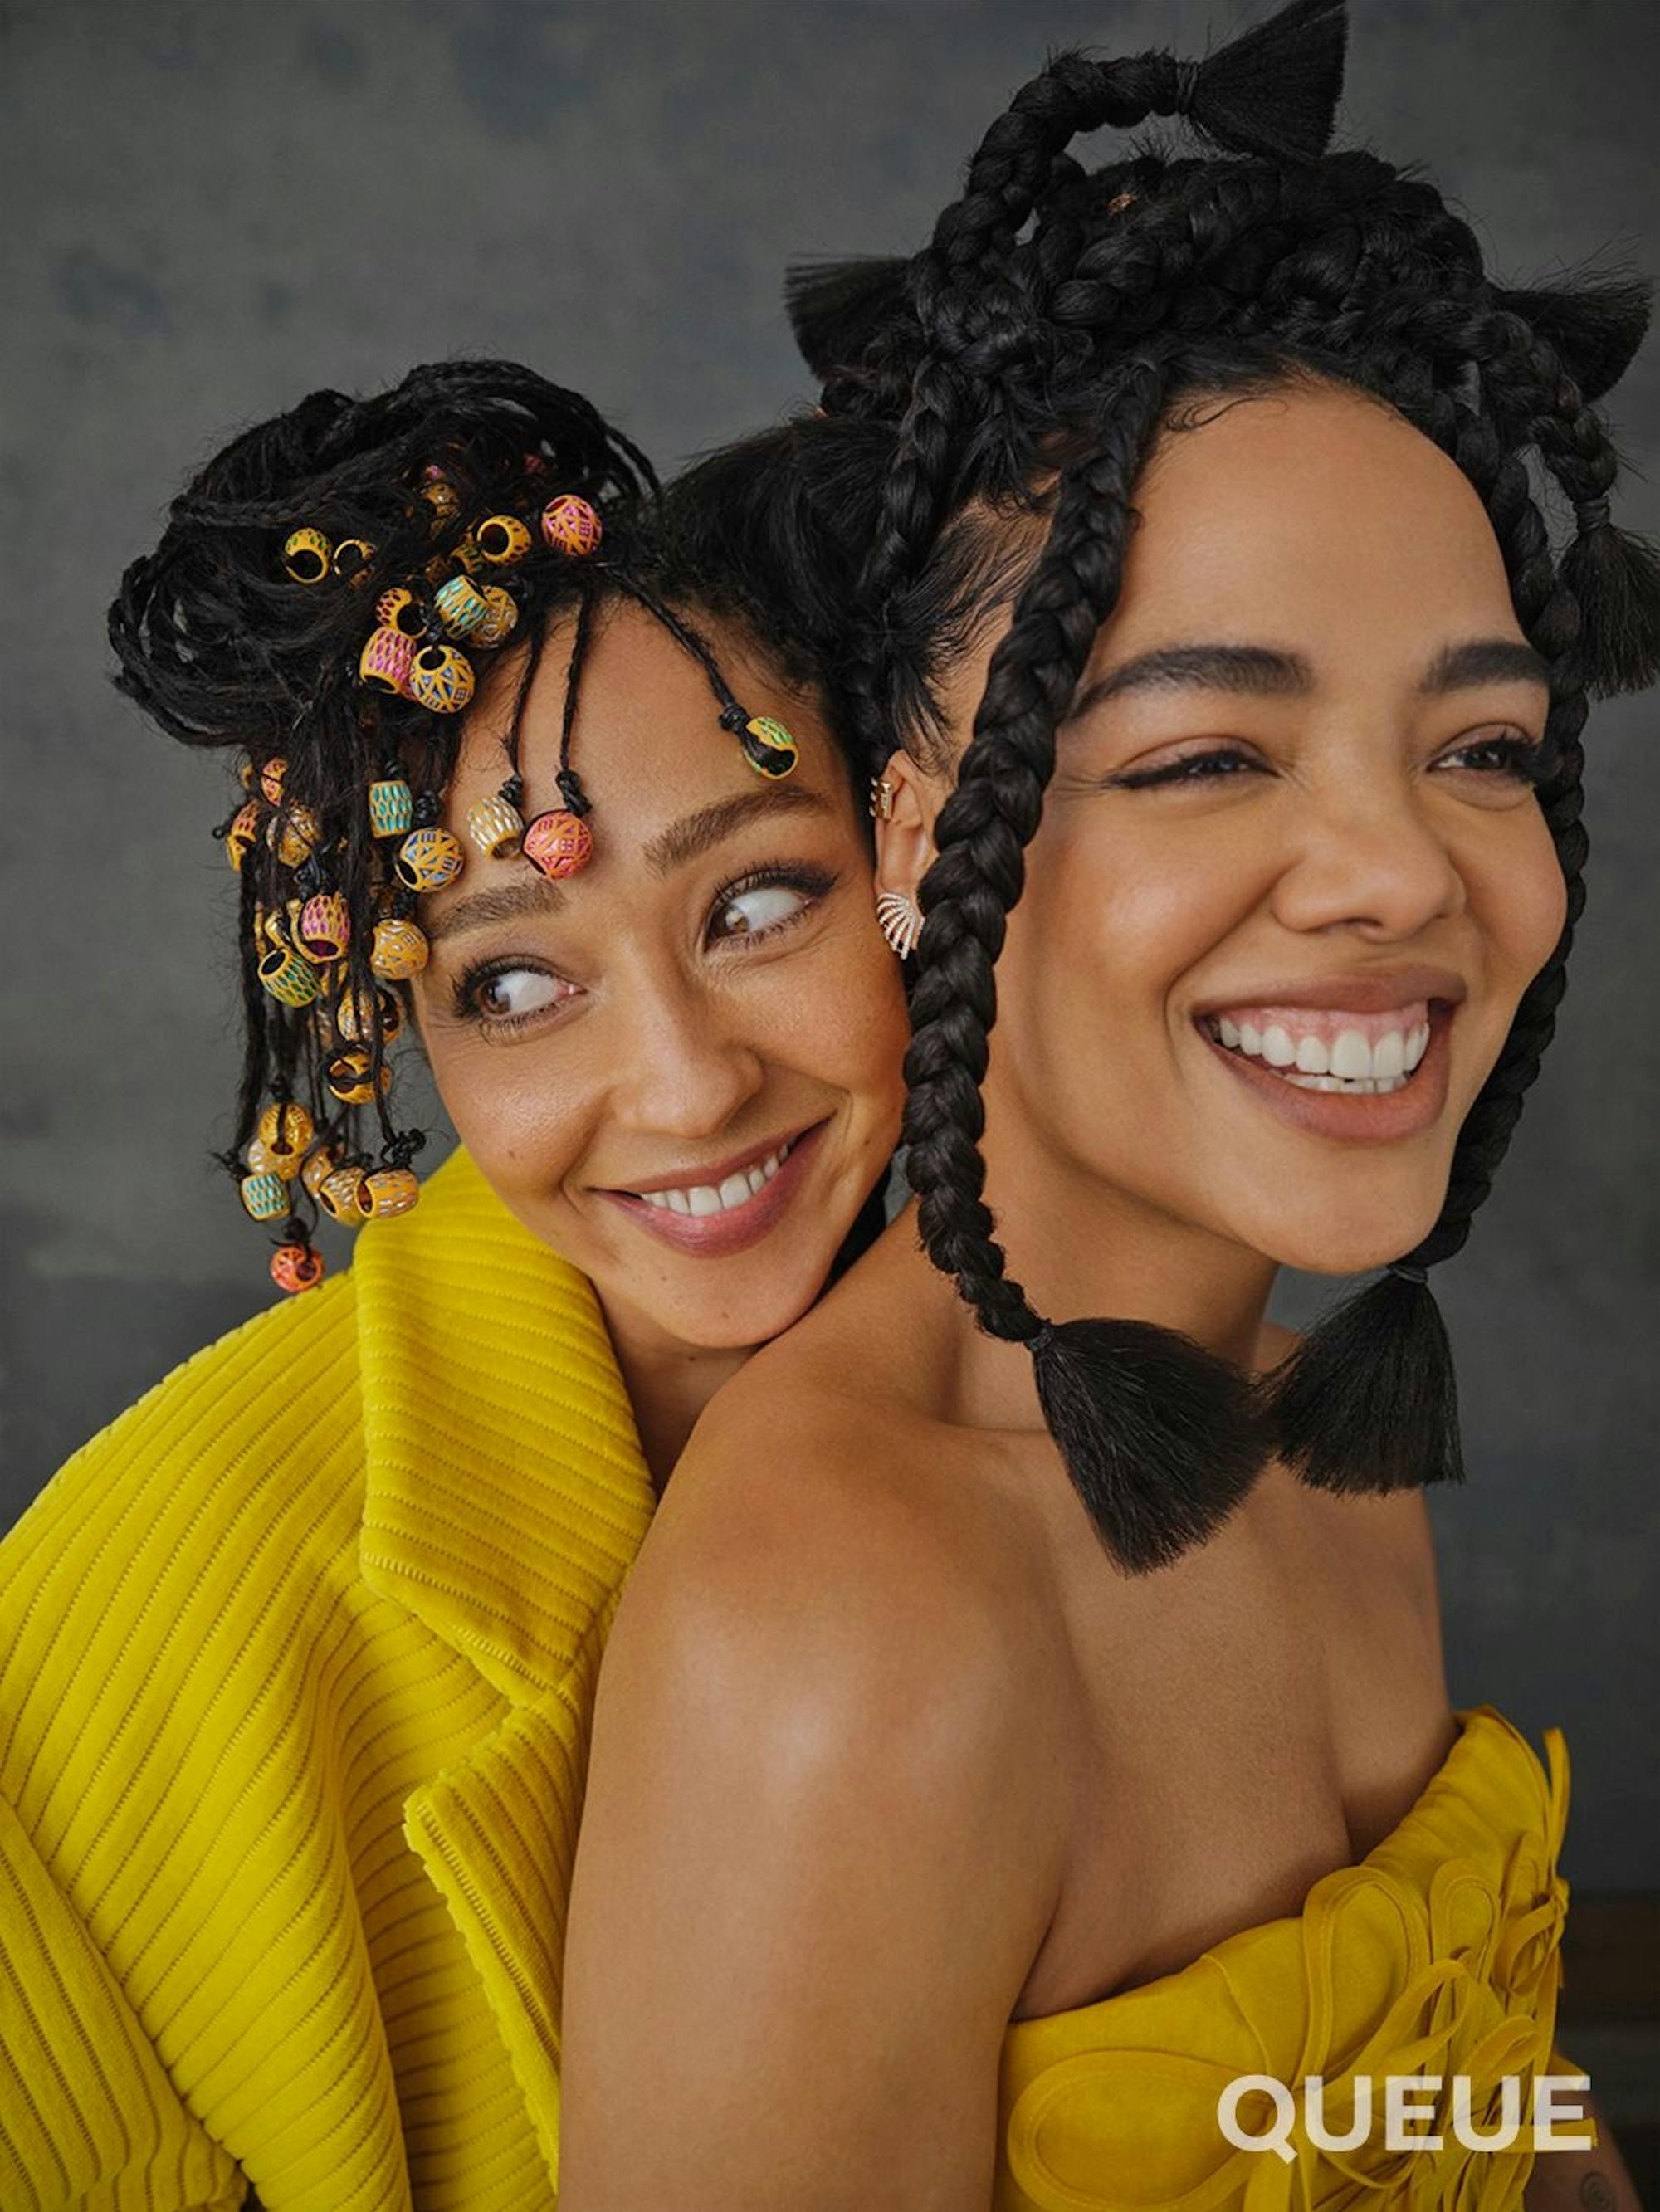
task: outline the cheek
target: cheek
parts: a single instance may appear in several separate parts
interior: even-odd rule
[[[556,1076],[533,1039],[517,1046],[489,1045],[469,1037],[446,1036],[428,1043],[433,1081],[459,1139],[489,1182],[506,1197],[520,1187],[543,1193],[579,1155],[585,1140],[587,1117],[583,1098],[575,1092],[568,1073]]]

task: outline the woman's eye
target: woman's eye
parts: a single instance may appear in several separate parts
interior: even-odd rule
[[[463,976],[456,992],[461,1012],[485,1026],[512,1027],[558,1005],[575,994],[574,987],[544,970],[520,966],[504,966]]]
[[[1550,740],[1535,741],[1516,732],[1505,732],[1465,743],[1442,757],[1444,764],[1473,766],[1475,773],[1511,780],[1530,787],[1546,781],[1560,762],[1559,748]]]
[[[1260,764],[1251,757],[1237,749],[1229,748],[1188,756],[1154,769],[1123,772],[1107,780],[1112,784],[1134,788],[1183,781],[1189,782],[1219,781],[1239,771],[1258,772]]]
[[[823,870],[802,868],[785,876],[769,876],[729,887],[714,903],[708,931],[708,942],[757,939],[787,927],[802,918],[815,902],[832,888],[834,878]]]

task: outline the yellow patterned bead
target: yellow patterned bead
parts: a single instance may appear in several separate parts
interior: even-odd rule
[[[275,817],[267,829],[267,841],[276,852],[280,861],[289,867],[299,867],[310,857],[321,840],[321,827],[315,812],[302,805],[294,805]]]
[[[799,761],[799,747],[790,731],[776,720],[767,716],[750,717],[739,740],[749,764],[759,774],[769,779],[780,779],[792,773]]]
[[[398,627],[384,625],[376,628],[364,644],[359,657],[359,679],[369,687],[400,696],[408,696],[409,676],[416,649],[414,640]]]
[[[276,1218],[287,1212],[289,1206],[288,1188],[283,1178],[272,1170],[252,1172],[241,1179],[240,1188],[242,1201],[247,1212],[255,1219],[263,1220]]]
[[[413,1171],[406,1168],[385,1168],[365,1176],[357,1200],[365,1218],[380,1219],[407,1212],[419,1201],[419,1182]]]
[[[374,557],[374,548],[369,542],[359,538],[350,538],[339,542],[333,549],[331,565],[334,574],[359,586],[366,580],[368,568]]]
[[[523,560],[531,550],[532,541],[531,532],[522,520],[513,515],[501,514],[489,517],[477,526],[472,536],[483,558],[495,566],[513,565]]]
[[[284,542],[282,556],[288,574],[295,581],[308,585],[321,581],[329,574],[332,549],[330,540],[315,528],[303,527],[292,532]]]
[[[475,577],[484,570],[486,564],[484,557],[480,550],[469,537],[460,540],[454,548],[453,558],[468,578]]]
[[[403,586],[392,586],[383,592],[375,603],[375,619],[380,626],[394,629],[411,638],[418,637],[424,627],[424,618],[411,591]]]
[[[325,1182],[339,1169],[340,1156],[336,1147],[329,1144],[323,1144],[312,1150],[301,1169],[300,1180],[305,1191],[316,1200]]]
[[[234,868],[240,871],[247,854],[257,841],[261,811],[259,802],[250,799],[238,811],[227,831],[225,840],[227,854]]]
[[[355,1226],[364,1218],[358,1194],[364,1178],[364,1170],[356,1165],[341,1165],[323,1178],[313,1194],[321,1210],[335,1221]]]
[[[372,834],[376,839],[404,835],[411,827],[413,817],[413,798],[409,784],[400,777],[387,777],[373,781],[368,787],[368,802]]]
[[[370,1053],[361,1047],[351,1047],[333,1054],[328,1061],[325,1076],[331,1091],[342,1103],[356,1105],[371,1103],[375,1095]],[[380,1089],[383,1094],[389,1088],[392,1078],[391,1067],[382,1065]]]
[[[258,772],[261,793],[271,805],[277,806],[282,799],[289,763],[285,757],[275,757],[265,763]]]
[[[466,811],[466,826],[471,840],[482,853],[491,858],[510,857],[520,851],[526,826],[517,809],[498,795],[475,801]]]
[[[399,847],[394,865],[398,877],[408,888],[418,891],[432,891],[445,887],[459,875],[465,865],[465,854],[458,841],[448,832],[434,825],[413,830]]]
[[[313,1116],[303,1104],[291,1100],[274,1103],[264,1109],[257,1125],[257,1139],[277,1152],[295,1156],[296,1160],[304,1154],[316,1133]]]
[[[486,612],[474,633],[475,642],[482,647],[492,648],[504,641],[512,633],[518,623],[518,608],[510,593],[500,585],[488,585],[483,589],[483,596],[486,604]]]
[[[474,672],[466,657],[453,646],[431,646],[423,648],[414,655],[408,680],[410,696],[434,714],[450,714],[462,711],[471,700],[475,687]]]
[[[482,592],[466,574],[450,578],[434,595],[433,605],[446,632],[453,638],[465,639],[471,635],[489,614],[488,605]]]
[[[371,968],[375,975],[388,981],[402,981],[420,973],[427,964],[429,949],[425,934],[412,921],[396,917],[380,921],[375,927],[371,951]]]
[[[335,1010],[335,1027],[339,1036],[348,1043],[362,1044],[372,1042],[378,1013],[380,1035],[384,1042],[391,1043],[401,1031],[404,1013],[395,994],[381,986],[375,988],[372,999],[368,994],[348,988],[337,1000]]]
[[[295,935],[296,948],[315,963],[325,963],[342,957],[351,938],[350,909],[344,896],[337,892],[317,893],[306,901],[300,913]]]
[[[460,513],[460,498],[456,488],[441,472],[434,469],[420,487],[421,495],[433,511],[431,526],[435,533],[453,520]]]
[[[321,981],[319,969],[296,951],[277,945],[258,961],[258,977],[264,988],[281,1003],[298,1008],[310,1005],[319,994]]]

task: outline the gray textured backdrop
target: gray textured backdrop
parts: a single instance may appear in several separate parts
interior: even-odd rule
[[[351,9],[319,0],[33,0],[4,9],[0,100],[6,368],[3,693],[6,1070],[0,1166],[0,1309],[4,1319],[2,1524],[64,1454],[185,1354],[266,1302],[262,1247],[206,1158],[233,1086],[228,870],[206,831],[225,806],[223,769],[161,741],[107,689],[102,613],[125,560],[152,540],[165,500],[228,433],[322,384],[375,387],[418,360],[466,350],[514,356],[590,392],[664,464],[780,413],[804,391],[776,298],[790,255],[913,246],[991,114],[1054,44],[1205,48],[1257,13],[1227,0],[415,0]],[[1437,1504],[1454,1697],[1496,1702],[1529,1729],[1562,1723],[1576,1761],[1568,1873],[1589,1887],[1649,1885],[1657,1879],[1652,1620],[1656,1607],[1657,915],[1660,699],[1602,706],[1589,729],[1590,900],[1558,1034],[1499,1185],[1464,1255],[1435,1278],[1460,1357],[1473,1484]],[[1473,220],[1498,273],[1523,282],[1596,256],[1660,273],[1654,150],[1660,15],[1650,0],[1356,0],[1341,140],[1425,162]],[[1660,433],[1660,337],[1652,338],[1611,407],[1633,475],[1620,487],[1620,519],[1660,532],[1651,470]],[[1303,1320],[1310,1285],[1290,1282],[1280,1310]]]

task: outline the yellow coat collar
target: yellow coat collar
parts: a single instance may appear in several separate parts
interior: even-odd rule
[[[541,1243],[508,1212],[464,1151],[425,1181],[422,1203],[411,1214],[363,1229],[354,1260],[367,1481],[361,1558],[364,1578],[465,1654],[516,1705],[544,1698],[564,1679],[597,1618],[620,1589],[649,1523],[654,1501],[633,1418],[596,1298],[585,1276]]]

